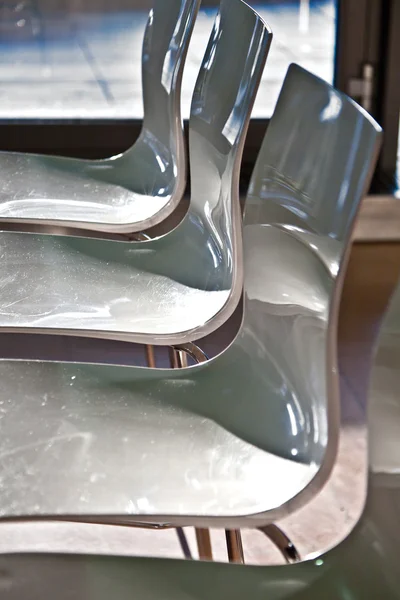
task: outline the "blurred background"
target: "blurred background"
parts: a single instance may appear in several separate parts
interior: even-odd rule
[[[152,0],[32,0],[0,0],[0,149],[48,152],[92,157],[112,154],[130,146],[138,134],[143,113],[141,93],[141,48],[144,29]],[[250,2],[270,25],[274,33],[274,39],[255,107],[245,152],[243,170],[247,179],[274,107],[288,64],[297,62],[352,96],[374,115],[385,129],[385,141],[378,170],[373,185],[373,192],[398,194],[400,80],[394,62],[400,51],[395,32],[400,30],[400,2],[396,0],[265,0]],[[183,86],[183,116],[188,118],[192,91],[218,5],[217,0],[207,0],[202,3],[185,70]]]

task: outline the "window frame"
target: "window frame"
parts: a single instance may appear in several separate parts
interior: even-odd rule
[[[398,142],[400,94],[400,83],[396,61],[396,57],[400,56],[400,37],[396,34],[400,29],[400,0],[339,0],[335,73],[335,87],[350,95],[351,87],[351,80],[361,78],[364,64],[371,64],[374,70],[371,114],[380,124],[384,130],[383,143],[372,187],[376,193],[392,194],[398,185],[396,178]],[[355,101],[361,101],[356,96]]]

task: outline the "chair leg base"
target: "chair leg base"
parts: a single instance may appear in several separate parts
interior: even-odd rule
[[[240,530],[226,530],[225,532],[226,540],[228,555],[229,562],[233,563],[244,564],[244,554],[241,536]]]
[[[299,562],[301,559],[300,555],[292,541],[288,537],[279,527],[273,524],[258,528],[263,534],[267,536],[270,540],[278,549],[281,553],[285,560],[288,564],[293,563]]]
[[[210,531],[207,529],[202,529],[196,528],[195,531],[198,550],[200,560],[205,560],[212,561],[213,559],[211,543]]]

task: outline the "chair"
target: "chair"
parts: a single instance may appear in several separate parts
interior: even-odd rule
[[[110,556],[38,554],[11,554],[0,557],[0,570],[2,574],[1,599],[50,598],[56,593],[59,600],[95,598],[101,600],[111,597],[122,600],[138,597],[148,600],[170,599],[179,600],[195,599],[220,600],[224,598],[258,600],[343,600],[373,600],[377,599],[396,600],[400,599],[400,578],[398,566],[398,551],[400,544],[399,503],[400,458],[399,445],[400,423],[400,284],[395,293],[381,329],[378,348],[373,367],[370,390],[369,435],[370,442],[368,496],[362,517],[348,537],[335,548],[320,556],[296,565],[273,567],[255,567],[191,561],[167,560]]]
[[[234,343],[216,358],[195,367],[174,370],[38,361],[0,360],[2,427],[5,433],[0,445],[1,516],[14,519],[65,516],[72,519],[122,523],[137,521],[224,528],[261,527],[299,507],[322,487],[334,463],[338,429],[338,407],[336,337],[337,314],[353,219],[370,177],[379,144],[380,128],[358,105],[323,81],[293,64],[288,73],[253,174],[244,232],[245,272],[245,299],[243,323]],[[327,120],[321,119],[332,102],[338,108]]]
[[[251,110],[271,41],[271,33],[254,11],[241,0],[223,0],[214,25],[193,96],[190,124],[190,160],[192,167],[192,197],[189,211],[181,224],[165,236],[148,242],[128,242],[8,232],[0,233],[0,245],[3,257],[0,268],[3,285],[0,297],[0,329],[36,333],[63,334],[164,345],[185,343],[201,337],[214,330],[232,314],[242,293],[242,245],[238,182],[243,145]]]
[[[399,448],[400,420],[400,285],[398,285],[382,325],[372,372],[369,400],[369,475],[367,500],[362,517],[348,537],[336,547],[324,554],[296,565],[273,567],[254,567],[201,562],[151,559],[133,559],[118,557],[51,555],[5,555],[0,561],[5,584],[4,598],[19,598],[31,597],[33,584],[38,597],[50,597],[55,589],[61,589],[58,599],[95,597],[102,600],[112,595],[117,600],[124,600],[136,595],[147,600],[170,599],[179,600],[196,599],[219,600],[224,598],[258,600],[315,600],[323,598],[327,600],[372,600],[376,599],[395,600],[400,598],[400,578],[398,566],[398,551],[400,544],[399,504],[400,455]],[[47,577],[37,577],[37,571],[44,573]]]
[[[0,194],[0,220],[5,228],[9,223],[61,226],[104,232],[130,233],[144,230],[164,220],[174,209],[183,197],[186,183],[186,158],[180,105],[181,83],[186,54],[201,0],[155,0],[154,7],[150,14],[144,37],[142,64],[144,115],[142,131],[134,145],[124,153],[104,160],[87,160],[16,153],[0,153],[0,175],[2,183]]]

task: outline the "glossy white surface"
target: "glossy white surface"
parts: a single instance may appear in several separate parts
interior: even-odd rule
[[[192,331],[211,320],[225,305],[229,297],[229,289],[207,290],[204,279],[197,288],[195,274],[187,281],[184,276],[195,263],[186,261],[169,267],[170,252],[163,253],[163,243],[152,245],[152,250],[133,251],[129,243],[108,242],[109,257],[98,255],[104,241],[24,234],[2,233],[0,237],[0,250],[7,258],[0,270],[4,275],[0,298],[1,325],[6,329],[14,328],[18,322],[18,329],[47,333],[56,333],[60,330],[92,337],[108,337],[131,341],[148,341],[150,336],[155,336],[154,343],[166,343],[170,339],[174,340],[182,334],[190,339]],[[153,265],[157,268],[160,263],[168,270],[178,272],[174,278],[151,272]],[[179,244],[171,244],[168,250],[174,250],[177,258],[180,248]],[[146,271],[136,267],[137,263],[148,266]],[[179,271],[184,269],[183,275],[179,278]]]
[[[370,470],[367,503],[362,518],[347,539],[338,546],[325,554],[296,565],[273,567],[254,567],[192,561],[97,556],[44,554],[12,554],[1,556],[0,563],[2,578],[0,597],[17,599],[50,597],[56,592],[61,600],[94,598],[104,600],[112,596],[118,600],[129,600],[133,595],[150,600],[170,599],[179,600],[220,600],[225,598],[263,600],[267,597],[273,600],[349,600],[366,600],[380,598],[395,600],[400,599],[400,578],[398,564],[399,530],[399,473],[398,446],[400,347],[400,285],[393,298],[379,337],[378,349],[373,366],[370,394],[369,429],[370,439]]]
[[[5,232],[0,234],[0,247],[3,259],[0,263],[0,276],[3,283],[0,292],[0,329],[99,337],[164,345],[184,343],[204,336],[214,330],[230,316],[239,302],[243,280],[241,224],[238,185],[241,157],[250,115],[272,37],[267,27],[252,9],[239,0],[223,0],[220,14],[216,18],[194,93],[190,123],[190,157],[192,166],[191,201],[189,212],[178,227],[163,237],[147,242],[129,242]]]
[[[249,426],[234,418],[232,434],[229,420],[211,405],[218,402],[218,392],[225,392],[221,380],[215,381],[215,393],[208,387],[209,399],[200,398],[202,381],[197,378],[170,377],[167,381],[144,382],[132,380],[128,369],[121,369],[31,363],[23,365],[2,363],[0,369],[4,391],[8,388],[7,400],[3,400],[1,453],[2,493],[0,516],[41,515],[109,516],[126,520],[137,515],[177,522],[206,522],[218,516],[229,522],[232,517],[262,512],[279,506],[282,497],[290,497],[307,483],[315,469],[254,446],[248,438]],[[257,415],[267,422],[269,410],[260,406]],[[271,488],[271,479],[277,481],[282,478],[282,485]],[[268,478],[258,479],[259,472],[268,473]],[[195,394],[196,400],[190,401],[187,394]]]
[[[131,233],[144,230],[164,220],[174,209],[182,198],[186,183],[186,158],[180,100],[182,75],[185,59],[199,6],[201,0],[155,0],[146,27],[143,44],[142,67],[144,118],[140,136],[133,146],[123,154],[103,160],[85,160],[16,153],[0,153],[0,176],[2,183],[0,194],[0,220],[6,228],[7,223],[44,224],[107,232]]]

